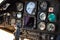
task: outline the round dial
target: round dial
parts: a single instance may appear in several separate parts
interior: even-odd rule
[[[42,10],[46,10],[47,8],[47,2],[44,1],[43,3],[42,1],[40,6]]]
[[[7,16],[10,16],[10,13],[7,13]]]
[[[55,31],[55,25],[51,23],[47,25],[47,30],[50,31]]]
[[[22,11],[23,9],[23,3],[18,3],[16,4],[17,8],[18,11]]]
[[[28,4],[27,2],[26,9],[27,13],[29,14],[33,14],[34,15],[35,14],[34,11],[36,4],[33,2],[29,2]]]
[[[43,11],[40,15],[40,19],[43,20],[45,20],[46,19],[46,15]]]
[[[40,22],[38,26],[40,30],[44,30],[45,28],[45,24],[46,23],[42,22],[41,23]]]
[[[22,16],[21,12],[18,12],[17,14],[17,18],[21,18]]]
[[[56,20],[56,15],[53,13],[52,13],[48,15],[48,18],[50,22],[55,22]]]

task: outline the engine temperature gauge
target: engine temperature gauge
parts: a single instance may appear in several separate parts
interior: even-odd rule
[[[46,13],[42,12],[40,15],[40,19],[43,20],[47,19],[46,18]]]

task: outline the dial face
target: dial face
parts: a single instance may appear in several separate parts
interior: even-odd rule
[[[26,10],[28,14],[32,14],[32,12],[34,16],[35,13],[33,11],[35,8],[36,4],[33,2],[29,2],[28,4],[27,2],[26,9]]]
[[[44,30],[45,28],[45,24],[46,23],[42,22],[41,23],[40,22],[38,26],[40,30]]]
[[[40,15],[40,19],[43,20],[45,20],[46,19],[46,15],[43,11]]]
[[[23,3],[18,3],[16,4],[17,8],[18,11],[22,11],[23,9]]]
[[[7,16],[10,16],[10,13],[7,13]]]
[[[21,12],[18,12],[17,14],[17,18],[21,18],[22,17]]]
[[[50,31],[55,31],[55,25],[51,23],[47,25],[47,30]]]
[[[44,1],[43,3],[42,1],[40,6],[42,10],[46,10],[47,8],[47,2]]]
[[[50,13],[48,16],[49,21],[51,22],[55,22],[56,20],[56,15],[54,13]]]

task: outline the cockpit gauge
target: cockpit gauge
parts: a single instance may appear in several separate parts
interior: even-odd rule
[[[7,13],[7,16],[10,16],[10,13]]]
[[[20,11],[19,13],[18,11],[17,16],[18,19],[22,17],[22,15]]]
[[[26,5],[25,11],[26,9],[27,14],[34,15],[35,15],[36,9],[36,3],[34,2],[28,2]]]
[[[43,1],[44,2],[41,2],[40,6],[43,11],[45,11],[47,8],[47,2]]]
[[[45,20],[46,18],[46,13],[42,12],[42,14],[41,12],[39,16],[40,20]]]
[[[47,30],[49,31],[53,31],[51,32],[55,31],[55,25],[53,23],[49,23],[47,26]]]
[[[23,3],[16,3],[17,9],[17,11],[22,11],[23,9]]]
[[[31,39],[24,38],[24,40],[29,40]]]
[[[45,30],[46,26],[44,22],[40,22],[38,25],[38,28],[41,30]]]
[[[56,15],[54,13],[50,13],[48,16],[48,20],[51,22],[55,22],[56,20]]]

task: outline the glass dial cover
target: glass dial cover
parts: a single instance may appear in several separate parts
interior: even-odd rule
[[[32,14],[34,9],[36,5],[34,2],[29,2],[26,6],[26,10],[28,14]]]
[[[45,20],[46,19],[46,15],[43,11],[40,15],[40,19],[43,20]]]
[[[23,3],[17,3],[16,6],[17,4],[17,9],[18,11],[22,11],[23,9]]]
[[[45,28],[45,24],[46,23],[42,22],[41,23],[40,22],[38,26],[40,30],[44,30]]]

